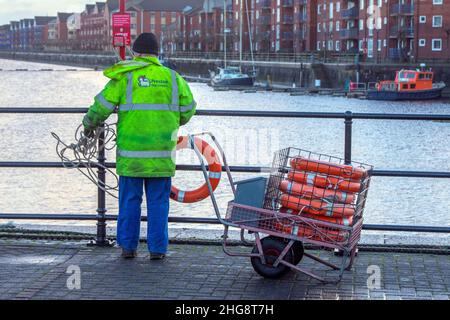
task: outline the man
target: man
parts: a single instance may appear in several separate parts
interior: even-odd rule
[[[122,249],[122,258],[135,258],[139,240],[141,209],[144,188],[145,189],[148,212],[148,249],[152,260],[164,258],[168,248],[168,219],[171,179],[175,174],[175,154],[178,129],[189,121],[196,111],[196,105],[189,87],[185,80],[174,71],[162,66],[157,57],[159,49],[156,37],[153,33],[142,33],[132,45],[137,57],[130,61],[123,61],[104,71],[105,76],[111,79],[102,92],[95,97],[95,101],[84,118],[85,135],[90,136],[93,130],[106,120],[118,106],[117,143],[117,172],[119,176],[119,215],[117,229],[117,243]]]

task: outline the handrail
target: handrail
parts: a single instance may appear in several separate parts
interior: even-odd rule
[[[329,112],[301,112],[279,111],[256,111],[234,110],[198,110],[196,114],[200,116],[231,117],[287,118],[345,119],[345,148],[344,153],[346,163],[351,162],[352,140],[352,128],[353,120],[383,120],[406,121],[450,121],[450,115],[444,114],[397,114],[375,113]],[[112,215],[106,215],[105,200],[105,191],[98,189],[99,202],[96,216],[59,214],[26,214],[0,213],[0,219],[18,219],[31,220],[35,219],[44,220],[97,220],[97,245],[106,245],[106,221],[118,218]],[[0,113],[5,114],[82,114],[87,112],[88,108],[34,107],[0,107]],[[426,171],[415,171],[378,169],[373,171],[373,176],[388,177],[444,178],[450,179],[450,172]],[[450,227],[445,227],[402,225],[366,225],[362,226],[365,230],[382,231],[423,232],[450,233]],[[0,168],[64,168],[60,162],[29,162],[5,161],[0,163]],[[168,221],[179,223],[218,223],[216,219],[208,218],[180,217],[171,217]],[[231,171],[236,172],[257,173],[268,172],[270,168],[258,166],[230,166]],[[178,165],[176,170],[189,171],[197,171],[202,169],[197,165]],[[99,163],[113,169],[116,164],[106,162],[103,155],[99,155]],[[104,174],[100,167],[99,176]]]

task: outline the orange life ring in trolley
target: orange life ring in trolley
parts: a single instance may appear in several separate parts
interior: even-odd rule
[[[289,180],[304,184],[316,186],[329,189],[337,189],[346,192],[359,193],[361,189],[361,184],[357,182],[353,182],[349,180],[345,179],[341,177],[336,177],[321,175],[317,173],[303,172],[298,172],[294,171],[288,173],[288,178]]]
[[[220,159],[216,151],[205,141],[197,137],[193,138],[196,147],[203,156],[208,165],[209,176],[209,180],[212,187],[213,191],[217,188],[220,182],[222,170]],[[206,182],[202,186],[194,190],[186,191],[181,190],[172,185],[170,198],[178,202],[187,203],[193,203],[201,201],[210,196],[210,193]],[[183,149],[190,149],[194,150],[194,146],[190,141],[188,136],[179,137],[177,145],[177,151]]]
[[[354,202],[355,198],[354,194],[344,192],[337,190],[329,190],[317,187],[299,183],[287,180],[283,180],[280,185],[280,190],[286,193],[297,196],[305,196],[311,198],[323,198],[334,202],[345,203],[350,204]]]
[[[306,198],[302,198],[286,194],[283,194],[280,199],[281,205],[284,207],[297,211],[299,211],[311,214],[322,215],[330,217],[337,217],[339,218],[353,216],[355,213],[355,209],[353,206],[344,204],[336,204],[328,203],[322,200]]]
[[[354,167],[350,165],[333,164],[328,162],[318,160],[314,160],[301,157],[298,157],[291,160],[291,166],[297,170],[317,172],[329,175],[338,176],[353,180],[359,180],[366,176],[367,172],[365,169],[361,168]]]

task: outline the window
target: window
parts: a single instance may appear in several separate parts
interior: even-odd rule
[[[419,19],[419,23],[423,23],[421,24],[426,23],[426,16],[420,16]]]
[[[333,5],[333,3],[330,3],[329,10],[329,18],[332,19],[333,19],[334,10]]]
[[[387,42],[385,38],[383,41],[383,46],[386,47],[387,46]]]
[[[377,41],[377,50],[380,51],[381,51],[382,47],[382,41],[383,40],[379,39]]]
[[[319,41],[317,41],[317,50],[320,51],[320,46],[321,42]]]
[[[332,21],[330,21],[329,26],[329,31],[332,32],[333,30],[333,25],[334,25]]]
[[[364,21],[365,20],[361,19],[359,21],[359,30],[364,30]]]
[[[363,10],[364,8],[364,0],[361,0],[359,1],[360,5],[360,10]]]
[[[433,5],[442,5],[443,4],[443,0],[433,0]]]
[[[336,5],[336,12],[340,12],[340,2],[337,2]]]
[[[432,51],[442,51],[442,39],[433,39],[432,42]]]
[[[330,40],[328,42],[328,50],[331,51],[333,50],[333,42],[334,41]]]
[[[419,39],[419,46],[421,47],[425,47],[426,45],[426,39]]]
[[[336,42],[336,51],[340,51],[340,42],[338,39]]]
[[[317,32],[321,32],[321,23],[318,23],[317,26]]]
[[[318,5],[317,10],[317,14],[319,14],[320,16],[321,12],[321,5]]]
[[[340,31],[340,21],[336,21],[336,31]]]
[[[387,23],[387,17],[384,17],[384,25],[388,24]]]
[[[442,27],[442,16],[433,16],[433,27]]]

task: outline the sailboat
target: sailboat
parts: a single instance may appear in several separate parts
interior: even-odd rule
[[[227,66],[227,35],[227,13],[226,0],[224,0],[224,64],[223,68],[218,67],[218,74],[211,73],[211,86],[253,86],[255,81],[255,71],[251,76],[242,72],[241,67],[237,67]],[[241,16],[240,23],[240,61],[242,66],[242,34],[243,30],[242,25],[243,1],[241,0],[241,8],[240,12]],[[249,26],[250,43],[252,55],[253,53],[251,35],[250,27]],[[247,14],[248,16],[248,9]]]

